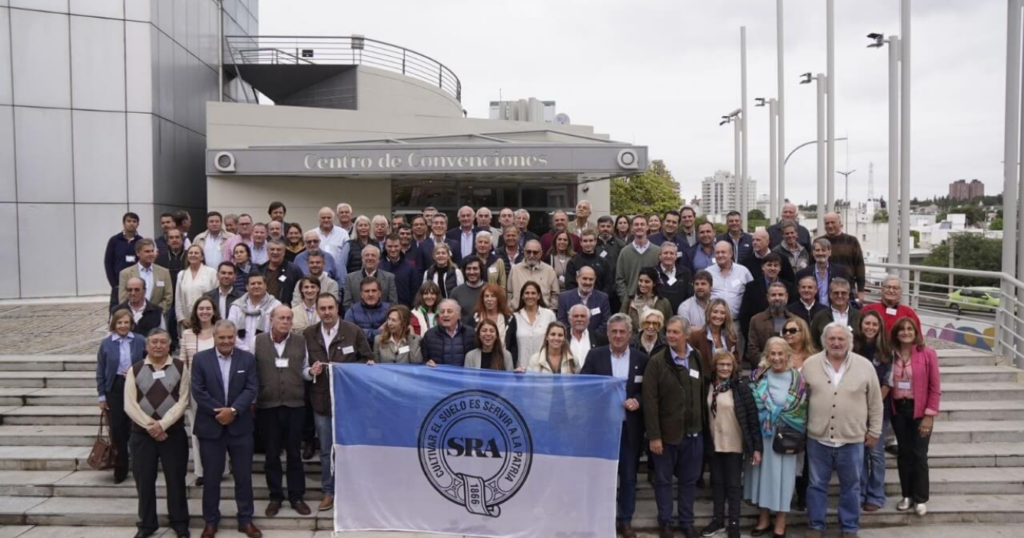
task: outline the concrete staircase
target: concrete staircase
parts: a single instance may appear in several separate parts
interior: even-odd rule
[[[0,356],[0,525],[132,527],[136,520],[135,488],[132,479],[114,486],[111,472],[93,472],[86,463],[99,420],[95,397],[94,356]],[[888,458],[887,491],[891,498],[883,510],[862,516],[865,527],[884,527],[962,523],[1012,524],[1024,522],[1024,371],[997,365],[995,356],[971,350],[939,350],[943,384],[942,416],[936,422],[930,451],[932,495],[927,518],[895,511],[899,488],[894,458]],[[263,529],[331,531],[332,515],[328,512],[301,517],[286,506],[275,519],[262,517],[268,498],[261,455],[257,455],[253,482],[257,501],[255,523]],[[656,511],[651,487],[641,474],[636,528],[656,529]],[[306,499],[312,506],[319,502],[319,458],[305,463],[308,490]],[[222,508],[225,520],[221,526],[229,530],[234,524],[233,482],[225,478]],[[188,480],[193,528],[201,528],[201,488],[192,487],[195,479],[190,473]],[[707,523],[711,515],[709,492],[701,490],[696,509],[699,527]],[[752,527],[756,518],[754,510],[745,506],[743,526]],[[794,512],[790,519],[795,531],[805,523],[804,513]]]

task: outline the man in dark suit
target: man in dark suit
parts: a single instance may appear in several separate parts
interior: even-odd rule
[[[631,523],[635,511],[637,467],[643,445],[645,424],[641,407],[643,375],[648,362],[648,356],[628,345],[629,339],[633,332],[632,322],[627,315],[619,313],[610,318],[608,324],[609,345],[596,348],[589,352],[580,373],[613,377],[626,381],[626,399],[622,405],[626,411],[626,419],[622,430],[618,470],[619,480],[616,521],[617,532],[627,538],[636,538],[637,534],[632,528]]]
[[[855,337],[861,334],[861,319],[862,315],[860,311],[852,307],[851,303],[852,295],[850,282],[844,279],[836,278],[832,283],[829,290],[830,302],[829,308],[823,310],[814,316],[810,325],[810,331],[815,341],[821,346],[821,337],[826,326],[833,322],[843,322],[851,328]]]
[[[812,254],[815,260],[815,264],[796,273],[796,278],[798,282],[806,276],[811,276],[815,278],[817,285],[817,294],[818,302],[825,306],[830,305],[829,290],[832,281],[836,278],[841,278],[849,282],[849,275],[845,268],[830,262],[832,251],[831,244],[828,239],[819,238],[814,241]]]
[[[817,284],[814,276],[805,276],[797,282],[798,297],[787,306],[787,309],[796,316],[804,320],[809,326],[815,315],[819,312],[828,308],[817,301]]]
[[[232,303],[244,294],[235,289],[234,284],[236,277],[236,269],[233,263],[228,261],[222,261],[217,268],[218,287],[205,293],[204,296],[208,297],[213,301],[216,306],[218,315],[220,319],[226,319]]]
[[[567,315],[570,332],[567,342],[573,355],[582,368],[590,351],[595,348],[608,345],[608,340],[604,333],[590,328],[590,324],[592,320],[591,311],[586,305],[580,303],[569,308]]]
[[[807,228],[799,224],[797,220],[798,216],[798,209],[796,205],[791,203],[785,203],[782,208],[780,222],[772,225],[766,229],[770,237],[770,248],[774,248],[783,242],[783,232],[781,224],[784,222],[789,221],[795,224],[798,236],[798,243],[802,245],[809,251],[811,250],[811,236]]]
[[[425,271],[434,264],[433,251],[435,246],[442,243],[447,244],[451,252],[451,262],[457,265],[461,260],[461,242],[457,239],[449,239],[446,232],[447,224],[447,218],[443,213],[439,213],[432,218],[430,235],[420,243],[420,256],[424,264],[420,271]]]
[[[778,253],[770,252],[760,260],[759,276],[754,276],[752,281],[745,288],[739,315],[740,327],[743,335],[747,335],[750,330],[750,320],[758,314],[765,311],[769,307],[768,289],[771,284],[778,282],[784,286],[788,297],[796,297],[795,290],[791,284],[780,277],[782,258]]]
[[[475,244],[476,234],[480,231],[486,229],[475,226],[475,212],[472,207],[464,206],[459,209],[458,214],[459,226],[450,230],[446,234],[446,239],[455,242],[456,248],[453,252],[460,260],[465,257],[473,256],[475,252]]]
[[[215,538],[221,516],[219,507],[221,479],[225,465],[225,454],[230,454],[237,509],[238,531],[252,538],[261,538],[262,532],[252,524],[254,509],[252,482],[252,468],[254,445],[254,424],[252,407],[258,393],[259,383],[254,355],[235,348],[237,328],[231,321],[221,320],[214,327],[214,349],[199,352],[193,360],[191,379],[192,395],[198,406],[193,432],[200,441],[200,456],[204,464],[203,515],[205,523],[201,538]]]
[[[745,266],[750,272],[753,278],[756,280],[762,275],[762,267],[766,259],[771,253],[771,249],[768,248],[769,240],[768,234],[763,230],[757,230],[752,235],[752,248],[750,252],[740,260],[740,264]],[[795,273],[790,262],[787,257],[779,255],[780,272],[777,276],[783,281],[791,284],[795,284]]]
[[[595,289],[596,277],[595,271],[590,266],[584,266],[577,272],[576,279],[578,288],[563,292],[559,295],[557,309],[557,319],[563,323],[569,324],[569,312],[572,307],[579,304],[586,306],[590,317],[589,326],[590,332],[605,333],[607,321],[612,315],[609,296],[600,290]]]
[[[160,307],[145,298],[146,281],[139,277],[131,277],[124,286],[127,293],[127,300],[115,306],[112,312],[122,309],[128,310],[132,315],[135,321],[132,331],[145,338],[152,329],[164,327],[163,311]]]

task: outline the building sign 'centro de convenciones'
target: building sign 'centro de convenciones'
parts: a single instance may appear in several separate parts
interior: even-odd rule
[[[429,155],[419,151],[410,152],[387,152],[382,155],[374,156],[356,153],[329,156],[316,153],[306,153],[303,160],[304,169],[311,171],[354,171],[407,170],[442,170],[463,169],[467,170],[478,169],[488,170],[497,168],[504,169],[519,169],[526,170],[547,168],[548,158],[543,154],[507,154],[497,151],[475,155],[449,155],[441,154]]]

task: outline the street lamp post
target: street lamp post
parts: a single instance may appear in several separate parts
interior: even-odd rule
[[[772,98],[755,98],[755,106],[762,107],[767,103],[769,109],[770,123],[770,159],[769,210],[767,216],[770,222],[774,222],[777,217],[778,208],[781,201],[778,191],[779,187],[778,144],[778,137],[777,133],[778,123],[778,103],[776,99]]]
[[[814,81],[817,87],[817,209],[817,231],[819,235],[824,233],[824,216],[827,210],[826,205],[827,201],[826,194],[827,189],[826,180],[825,116],[825,96],[827,80],[827,76],[820,73],[812,76],[810,72],[802,75],[801,84],[808,84]]]
[[[901,116],[900,123],[900,161],[901,165],[900,174],[901,189],[900,206],[900,236],[901,240],[900,263],[906,266],[910,265],[910,251],[911,247],[910,226],[910,197],[911,161],[911,0],[901,0],[901,32],[899,50],[901,69],[900,92],[901,96],[900,111]],[[909,282],[909,271],[904,270],[901,275],[904,282]]]
[[[900,259],[897,255],[899,251],[899,241],[900,235],[896,234],[898,223],[905,218],[900,211],[900,157],[899,92],[899,63],[900,41],[898,36],[890,36],[886,39],[882,34],[872,33],[867,36],[874,41],[867,47],[872,48],[880,48],[888,43],[889,48],[888,82],[889,86],[888,104],[889,114],[889,172],[888,209],[889,221],[888,254],[887,258],[890,263]],[[890,269],[889,274],[896,274],[898,270]]]
[[[741,132],[743,127],[741,118],[742,114],[742,109],[737,109],[726,115],[723,115],[719,125],[722,126],[730,123],[733,124],[734,136],[734,193],[739,197],[739,170],[741,166],[741,152],[740,148],[742,143]]]
[[[741,197],[738,204],[741,215],[742,228],[745,232],[748,228],[747,188],[748,184],[748,136],[747,113],[740,116],[742,144],[741,153],[741,165],[742,171],[739,178],[739,188],[736,194]],[[747,99],[747,61],[746,38],[746,27],[741,25],[740,32],[741,54],[741,109],[746,111],[748,106]]]
[[[776,4],[777,18],[777,65],[778,69],[777,82],[778,87],[777,107],[776,111],[778,146],[776,158],[779,163],[783,162],[785,151],[785,113],[784,98],[785,94],[784,87],[784,29],[783,0],[777,0]],[[785,203],[785,168],[783,164],[777,167],[777,177],[776,198],[779,204]],[[773,211],[779,210],[773,203]]]
[[[827,0],[826,10],[827,48],[827,78],[826,82],[827,88],[827,138],[829,142],[827,148],[827,205],[829,210],[833,209],[835,198],[835,110],[835,53],[834,22],[835,18],[834,7],[834,0]]]

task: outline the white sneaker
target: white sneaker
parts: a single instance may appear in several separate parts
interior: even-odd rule
[[[918,503],[915,507],[915,511],[918,516],[925,516],[927,513],[927,507],[925,503]]]
[[[912,503],[910,498],[903,498],[898,504],[896,508],[899,511],[906,511],[911,509]]]

